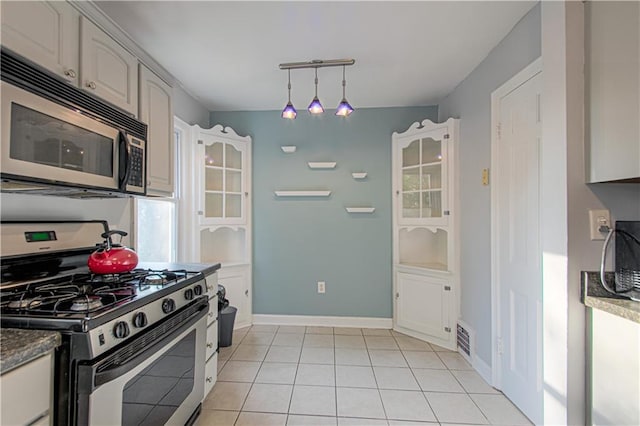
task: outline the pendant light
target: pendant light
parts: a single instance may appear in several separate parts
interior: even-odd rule
[[[314,114],[320,114],[324,112],[324,109],[318,98],[317,93],[318,82],[317,71],[317,66],[315,69],[315,95],[311,103],[309,104],[308,109],[309,113]]]
[[[297,115],[297,112],[292,103],[290,95],[291,93],[290,72],[290,68],[288,71],[288,102],[283,110],[281,114],[282,118],[289,119],[295,119]]]
[[[335,112],[335,115],[345,117],[350,115],[354,110],[352,106],[348,102],[345,95],[346,84],[345,73],[345,67],[343,64],[343,76],[342,83],[343,95],[342,99]]]

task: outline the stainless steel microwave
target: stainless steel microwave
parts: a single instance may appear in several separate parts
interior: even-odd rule
[[[2,59],[0,152],[0,171],[3,183],[2,189],[17,192],[38,192],[31,189],[42,185],[55,196],[55,188],[73,188],[75,194],[94,196],[134,194],[144,195],[146,191],[146,125],[107,104],[52,76],[17,57],[11,56],[3,50]],[[5,66],[7,60],[20,67]],[[33,72],[44,73],[33,76]]]

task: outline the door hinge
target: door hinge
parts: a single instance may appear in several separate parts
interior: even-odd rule
[[[497,341],[497,351],[499,355],[502,355],[504,351],[503,342],[502,338],[498,338]]]
[[[203,140],[197,140],[197,144],[202,145],[204,143]]]
[[[444,327],[444,331],[448,333],[452,332],[451,331],[451,328],[449,327]]]
[[[445,210],[443,213],[443,215],[448,216],[450,215],[450,211],[449,210]]]
[[[497,136],[499,140],[501,137],[501,124],[500,121],[497,125],[496,132],[497,130]]]
[[[450,134],[446,134],[442,137],[445,139],[449,139],[450,138]]]
[[[444,286],[444,290],[447,291],[451,291],[451,287],[449,286]]]

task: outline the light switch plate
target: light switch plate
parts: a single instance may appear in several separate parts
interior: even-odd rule
[[[602,209],[604,210],[589,210],[589,217],[590,239],[594,241],[599,240],[604,240],[606,236],[608,231],[602,232],[600,230],[601,227],[604,226],[611,229],[610,211]]]

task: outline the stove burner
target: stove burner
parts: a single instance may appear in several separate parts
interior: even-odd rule
[[[160,285],[165,284],[167,280],[163,275],[159,274],[150,274],[143,278],[143,284],[150,285]]]
[[[22,298],[15,300],[9,302],[8,307],[12,309],[20,309],[35,308],[41,305],[42,301],[38,298],[34,297],[27,298]]]
[[[80,297],[73,300],[73,304],[70,308],[71,311],[87,311],[98,308],[103,306],[100,296],[85,295],[84,297]]]

